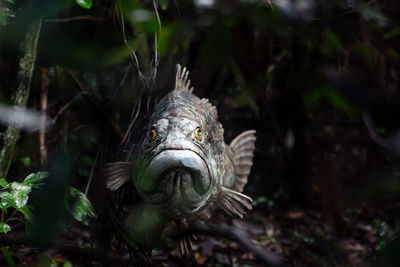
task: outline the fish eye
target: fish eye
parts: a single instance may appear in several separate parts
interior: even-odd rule
[[[199,127],[197,127],[194,132],[195,137],[198,141],[202,141],[203,138],[201,128]]]
[[[154,128],[153,127],[149,133],[149,140],[150,142],[154,141],[157,137],[158,134],[156,129]]]

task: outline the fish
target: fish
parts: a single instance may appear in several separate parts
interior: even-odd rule
[[[189,79],[189,71],[178,64],[176,68],[175,88],[160,100],[151,116],[146,131],[131,159],[127,161],[107,163],[107,188],[113,192],[132,179],[137,194],[143,202],[155,209],[166,222],[173,221],[184,231],[188,227],[187,220],[192,217],[207,221],[217,209],[228,215],[241,218],[252,208],[252,199],[242,192],[253,164],[256,136],[256,130],[248,130],[240,134],[228,145],[224,142],[224,129],[218,118],[217,108],[206,98],[200,98],[193,93],[193,88]],[[188,254],[195,236],[191,235],[182,238],[179,243],[181,254]]]

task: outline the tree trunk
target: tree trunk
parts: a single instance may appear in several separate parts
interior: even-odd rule
[[[30,23],[24,40],[20,48],[21,57],[19,62],[18,81],[18,86],[14,92],[12,98],[12,105],[15,107],[24,108],[26,107],[30,89],[37,52],[37,46],[42,23],[42,19],[37,19]],[[0,151],[0,178],[6,177],[14,155],[14,148],[19,136],[19,128],[14,125],[9,125],[3,136],[3,145]]]

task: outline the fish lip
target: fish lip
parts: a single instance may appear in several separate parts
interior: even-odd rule
[[[209,190],[212,183],[212,173],[209,166],[203,156],[199,154],[196,150],[188,148],[164,148],[164,149],[160,151],[150,158],[143,169],[143,170],[138,177],[137,182],[135,183],[140,183],[140,182],[143,178],[146,171],[149,167],[153,160],[162,153],[168,151],[188,151],[192,152],[198,156],[203,162],[207,169],[208,176],[210,180],[209,184],[208,185],[207,190]],[[166,204],[169,203],[173,196],[173,194],[169,195],[168,198],[163,199],[158,201],[154,201],[153,202],[151,198],[145,196],[142,191],[138,188],[139,193],[143,196],[145,200],[149,202],[151,204],[156,205],[162,203]],[[177,177],[174,177],[173,182],[173,186],[175,187],[177,183]]]

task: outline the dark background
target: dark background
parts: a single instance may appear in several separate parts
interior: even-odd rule
[[[161,24],[157,22],[153,1],[122,1],[94,0],[90,9],[83,8],[73,1],[49,1],[30,1],[0,2],[3,7],[8,7],[15,12],[0,29],[0,102],[7,105],[17,82],[19,46],[30,21],[40,17],[44,19],[38,46],[38,52],[28,107],[41,111],[40,96],[44,87],[47,91],[48,106],[45,112],[51,118],[60,115],[51,129],[46,133],[47,163],[41,164],[38,132],[22,132],[7,180],[20,180],[28,174],[54,167],[61,173],[68,169],[70,183],[84,191],[93,168],[93,182],[88,193],[98,216],[87,228],[70,219],[66,219],[66,231],[59,233],[57,241],[42,247],[5,243],[17,264],[43,264],[47,261],[68,262],[78,265],[103,264],[95,249],[109,253],[111,264],[127,264],[128,248],[112,226],[111,217],[123,209],[120,205],[129,205],[129,188],[113,194],[105,190],[102,168],[105,162],[123,158],[126,151],[141,137],[146,120],[159,99],[174,87],[175,64],[180,63],[189,69],[195,94],[209,99],[217,108],[227,143],[244,130],[257,129],[257,139],[254,163],[245,192],[254,199],[254,210],[239,224],[265,249],[282,253],[288,266],[396,266],[398,262],[399,234],[400,180],[399,163],[400,147],[399,114],[400,5],[396,0],[358,1],[349,0],[325,1],[299,0],[275,1],[215,0],[209,7],[198,1],[155,1]],[[243,251],[230,240],[216,237],[200,239],[191,258],[178,259],[175,242],[164,238],[153,252],[155,262],[164,262],[170,266],[206,264],[263,266],[251,252]],[[141,99],[138,118],[129,132],[132,111]],[[140,71],[146,78],[138,79],[138,68],[131,56],[133,51],[137,57]],[[158,67],[154,68],[155,56],[155,35],[157,33]],[[93,248],[93,255],[71,248]],[[129,142],[121,142],[126,132],[130,134]],[[219,222],[232,223],[229,219],[218,218]]]

